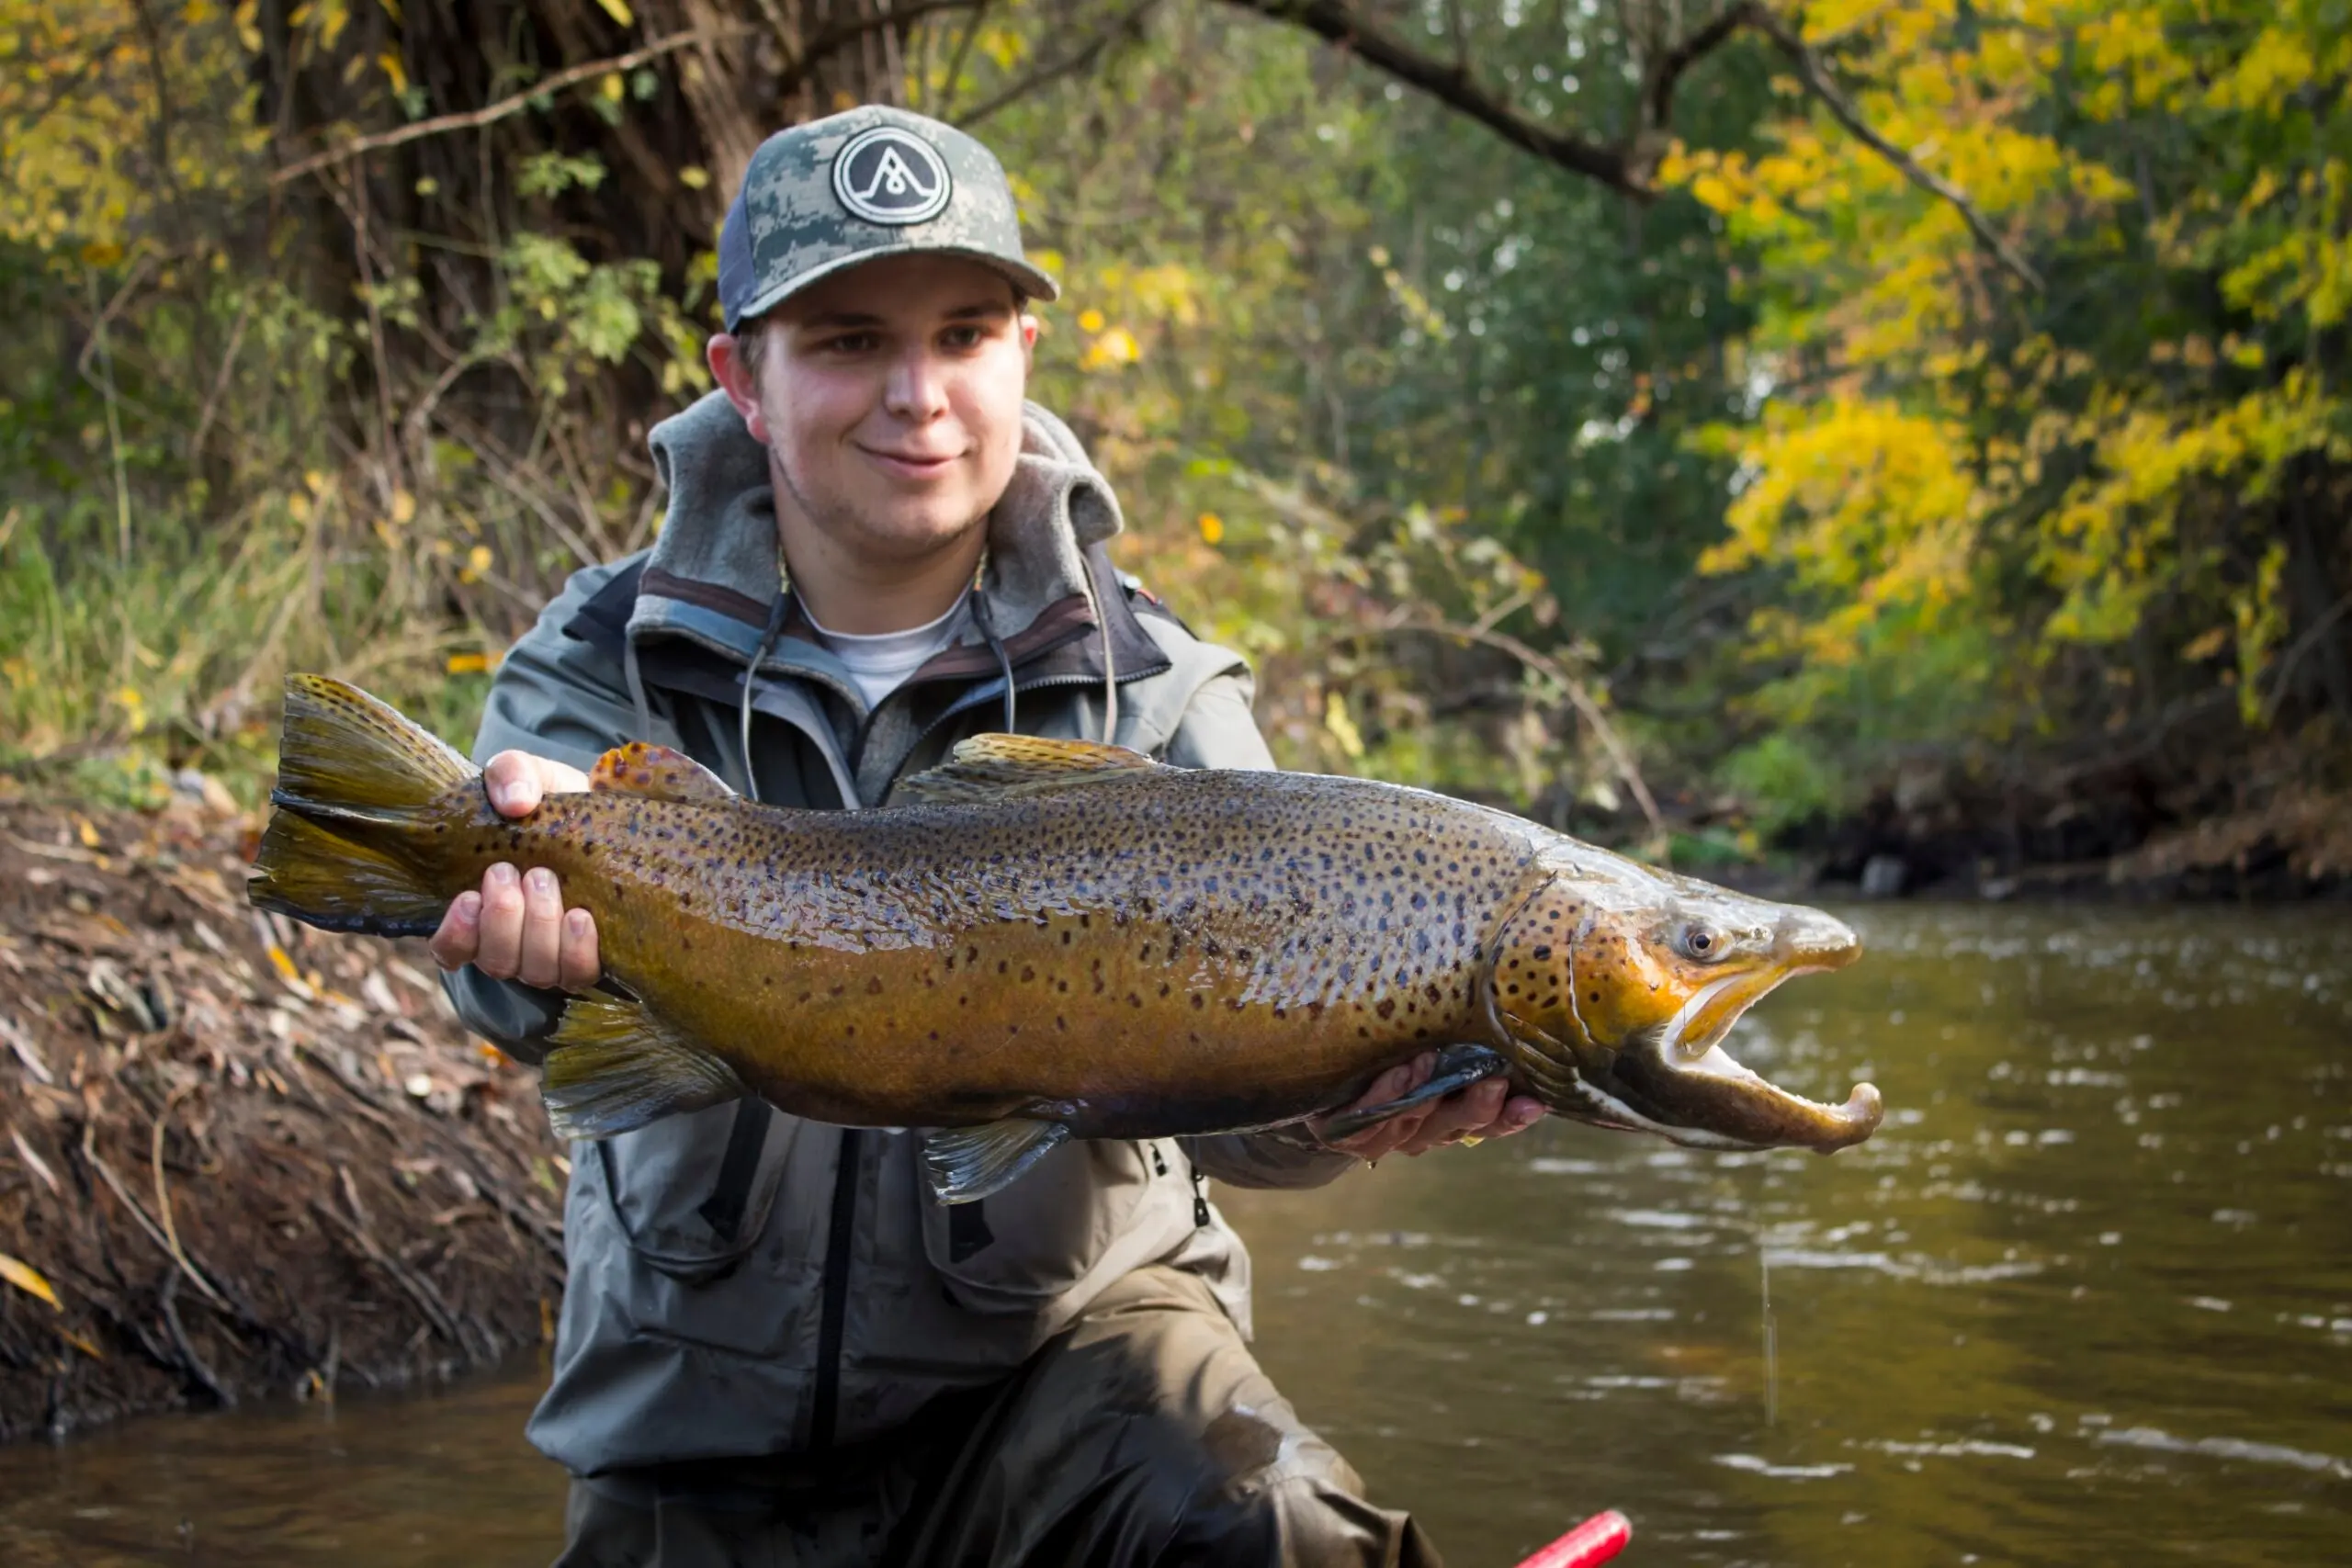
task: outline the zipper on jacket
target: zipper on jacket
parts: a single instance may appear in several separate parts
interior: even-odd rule
[[[1189,1169],[1193,1195],[1193,1211],[1196,1228],[1204,1228],[1210,1224],[1212,1216],[1204,1188],[1204,1178],[1196,1165]]]
[[[842,1130],[822,1279],[819,1352],[810,1437],[813,1449],[831,1449],[836,1435],[842,1355],[862,1162],[861,1129]]]

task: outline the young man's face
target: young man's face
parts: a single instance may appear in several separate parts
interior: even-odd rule
[[[1036,324],[1019,311],[1012,284],[989,267],[957,257],[915,254],[875,259],[808,287],[769,313],[756,386],[729,336],[711,340],[710,364],[754,436],[769,447],[779,482],[778,520],[787,533],[802,523],[822,535],[826,547],[871,565],[915,562],[965,537],[1001,496],[1013,470],[1021,441],[1020,419]]]

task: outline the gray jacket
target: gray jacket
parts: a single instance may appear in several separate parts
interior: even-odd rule
[[[565,1224],[570,1271],[550,1388],[529,1426],[532,1441],[575,1473],[625,1485],[639,1466],[810,1452],[888,1433],[938,1393],[1004,1376],[1111,1282],[1145,1264],[1170,1263],[1200,1275],[1247,1334],[1250,1266],[1242,1245],[1199,1194],[1202,1175],[1242,1186],[1316,1186],[1353,1162],[1276,1134],[1065,1145],[1012,1188],[982,1202],[944,1208],[928,1198],[910,1133],[810,1123],[744,1100],[574,1148]],[[1116,500],[1061,422],[1031,405],[1014,480],[989,519],[989,557],[967,634],[871,711],[782,592],[765,454],[716,393],[651,433],[671,506],[652,551],[577,575],[501,665],[474,749],[478,759],[514,747],[586,767],[606,749],[638,737],[684,750],[744,794],[778,806],[842,809],[884,803],[898,779],[938,761],[957,739],[1003,726],[1009,662],[1018,729],[1044,736],[1102,738],[1106,656],[1116,680],[1116,740],[1185,766],[1272,767],[1250,715],[1250,678],[1239,657],[1204,643],[1112,569],[1101,544],[1121,526]],[[469,1024],[524,1059],[538,1059],[563,998],[466,970],[449,977],[448,992]]]

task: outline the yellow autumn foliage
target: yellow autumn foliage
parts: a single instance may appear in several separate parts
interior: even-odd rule
[[[209,0],[143,6],[136,0],[0,0],[0,241],[30,245],[55,257],[59,265],[112,267],[143,252],[147,224],[159,204],[235,189],[250,178],[268,135],[250,113],[254,91],[232,13]]]
[[[1777,712],[1816,711],[1826,682],[1876,658],[1918,659],[1921,636],[1965,640],[1974,662],[1944,697],[1990,731],[2075,703],[2075,723],[2103,704],[2152,704],[2152,686],[2222,679],[2251,723],[2273,713],[2290,571],[2281,520],[2352,465],[2352,422],[2332,333],[2352,310],[2351,22],[2325,6],[2226,0],[2026,0],[1963,7],[1946,0],[1840,1],[1808,7],[1804,26],[1870,125],[1951,189],[1939,194],[1838,127],[1820,102],[1789,95],[1754,154],[1677,151],[1665,170],[1761,259],[1752,291],[1765,322],[1749,347],[1772,387],[1762,418],[1713,434],[1742,460],[1744,484],[1702,570],[1767,572],[1786,586],[1750,627],[1762,656],[1804,662],[1763,698]],[[2177,649],[2224,625],[2237,656],[2226,665],[2099,671],[2073,684],[2053,675],[2152,630]],[[1994,255],[1962,205],[2037,273],[2040,288]],[[1906,638],[1880,635],[1899,615]]]

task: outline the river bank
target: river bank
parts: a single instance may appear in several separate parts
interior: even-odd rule
[[[0,1440],[67,1433],[141,1411],[216,1406],[271,1396],[332,1400],[339,1387],[387,1388],[453,1376],[547,1337],[561,1291],[561,1147],[548,1131],[532,1077],[468,1035],[447,1007],[420,944],[339,937],[255,915],[243,897],[254,823],[215,792],[155,813],[77,811],[55,806],[0,803],[0,1252],[22,1265],[0,1289]]]
[[[2154,902],[2280,901],[2352,896],[2352,748],[2333,726],[2315,723],[2298,734],[2248,740],[2218,728],[2159,758],[2134,747],[2069,760],[2054,755],[2010,769],[1969,769],[1925,757],[1898,769],[1855,810],[1791,831],[1782,849],[1797,873],[1792,887],[1849,886],[1869,897],[1909,896],[1998,901],[2055,897]]]

